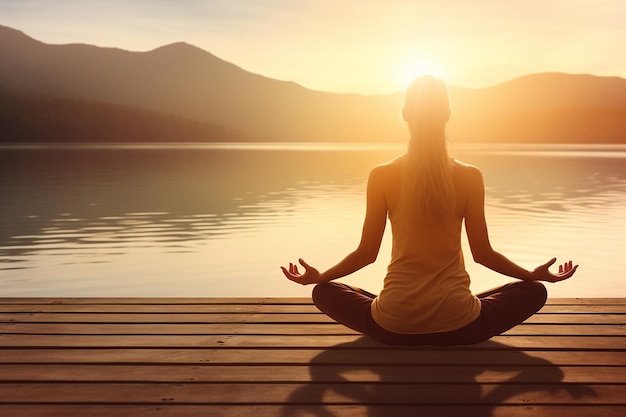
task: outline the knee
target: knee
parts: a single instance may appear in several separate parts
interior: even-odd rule
[[[536,311],[540,310],[546,303],[548,294],[545,285],[540,282],[536,281],[530,281],[525,283],[532,295],[532,299],[535,303]]]
[[[335,284],[333,283],[319,283],[321,284],[316,284],[312,291],[312,298],[313,302],[319,309],[323,311],[323,307],[326,303],[329,297],[328,296],[332,291]]]

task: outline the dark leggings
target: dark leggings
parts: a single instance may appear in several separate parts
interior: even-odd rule
[[[521,323],[542,308],[547,298],[546,289],[540,282],[517,281],[478,295],[481,302],[481,311],[479,317],[468,325],[456,330],[438,333],[416,334],[399,334],[384,329],[373,320],[370,308],[375,295],[363,290],[339,283],[333,282],[315,285],[312,295],[313,300],[318,309],[339,323],[370,337],[382,343],[394,345],[408,345],[412,346],[427,345],[447,346],[475,344],[489,339],[494,336],[502,333]]]

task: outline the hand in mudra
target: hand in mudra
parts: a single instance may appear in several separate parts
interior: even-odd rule
[[[570,278],[575,272],[579,265],[573,265],[571,260],[559,266],[559,273],[553,273],[549,271],[549,267],[553,265],[556,261],[556,258],[552,258],[551,260],[544,264],[539,266],[533,270],[531,274],[532,280],[539,281],[554,282],[558,282]]]
[[[303,285],[314,284],[319,282],[320,274],[318,270],[310,265],[300,258],[299,262],[305,269],[304,273],[300,273],[296,264],[290,263],[288,269],[281,266],[281,269],[286,277],[290,280]]]

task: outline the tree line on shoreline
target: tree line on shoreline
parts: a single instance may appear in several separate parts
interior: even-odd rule
[[[57,97],[45,94],[28,94],[0,88],[0,143],[102,142],[222,142],[247,140],[242,133],[225,127],[168,113],[107,103],[71,98]]]

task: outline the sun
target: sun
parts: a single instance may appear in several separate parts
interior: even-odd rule
[[[409,60],[405,61],[398,66],[396,78],[398,83],[404,88],[409,85],[414,78],[423,75],[431,75],[437,78],[445,79],[445,74],[442,67],[433,61],[426,58],[416,57]]]

